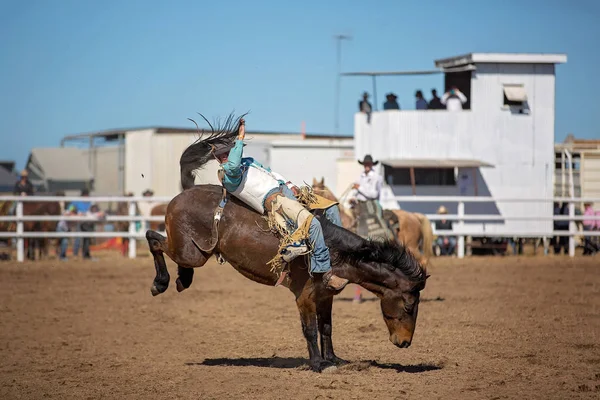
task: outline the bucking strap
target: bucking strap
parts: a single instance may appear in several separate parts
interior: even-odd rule
[[[223,186],[222,193],[222,197],[218,206],[215,210],[213,214],[213,221],[211,233],[211,237],[207,248],[199,245],[193,238],[192,241],[197,248],[201,251],[207,253],[212,252],[216,246],[218,242],[219,238],[218,228],[221,218],[223,210],[228,200],[227,195],[227,191]]]

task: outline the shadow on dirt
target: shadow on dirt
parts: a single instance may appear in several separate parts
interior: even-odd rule
[[[308,360],[303,358],[283,357],[272,357],[270,358],[228,358],[206,359],[201,362],[188,362],[184,364],[187,366],[230,366],[247,367],[251,366],[256,367],[287,369],[291,369],[307,367]],[[363,361],[352,362],[344,366],[340,367],[340,371],[349,370],[355,371],[360,370],[366,370],[371,368],[388,369],[395,370],[396,372],[415,373],[419,373],[440,370],[443,366],[431,364],[404,365],[395,363],[379,363],[376,361],[367,360]]]

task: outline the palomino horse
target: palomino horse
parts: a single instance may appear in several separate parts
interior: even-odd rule
[[[413,213],[402,210],[384,210],[384,218],[393,222],[397,222],[397,226],[394,228],[398,241],[415,255],[423,266],[427,266],[428,262],[433,256],[433,233],[429,219],[424,214],[418,213]],[[318,194],[326,198],[334,201],[338,201],[336,197],[324,183],[324,177],[320,182],[313,178],[312,188]],[[344,228],[354,231],[355,221],[352,211],[345,208],[340,204],[339,206]],[[420,243],[422,248],[422,254],[419,248]],[[389,218],[390,212],[394,214]],[[391,226],[395,224],[388,224]]]
[[[32,215],[39,216],[61,216],[61,211],[60,202],[26,201],[23,204],[23,215],[28,216]],[[27,258],[31,260],[36,260],[35,250],[38,249],[38,257],[41,258],[48,255],[48,250],[50,239],[43,237],[38,238],[31,238],[25,239],[25,246],[27,250]],[[23,224],[23,230],[26,232],[56,232],[57,221],[25,221]],[[0,231],[16,231],[16,222],[0,222]],[[12,206],[12,202],[4,202],[0,208],[0,215],[7,215],[9,210]]]
[[[234,197],[230,197],[224,208],[217,229],[218,241],[214,242],[214,211],[222,200],[223,187],[213,185],[194,186],[193,172],[211,159],[211,146],[224,141],[230,142],[238,133],[231,128],[231,116],[229,127],[189,146],[183,153],[180,161],[183,192],[170,201],[166,214],[166,238],[151,229],[145,234],[154,260],[156,275],[151,290],[154,296],[167,290],[170,280],[163,253],[178,265],[177,291],[181,292],[191,285],[195,268],[203,266],[212,255],[225,259],[241,274],[258,283],[274,287],[278,278],[267,263],[278,253],[279,239],[269,231],[268,224],[261,215]],[[391,342],[402,349],[411,344],[417,320],[420,291],[424,289],[427,277],[426,272],[410,252],[394,242],[371,242],[331,223],[318,211],[316,215],[322,226],[326,243],[330,250],[334,273],[362,286],[380,297],[384,320],[388,328]],[[282,284],[294,294],[301,318],[302,330],[307,343],[311,370],[317,371],[346,362],[335,355],[332,343],[332,311],[333,296],[339,293],[326,288],[321,279],[311,279],[302,256],[291,262],[289,274]],[[320,333],[320,352],[317,341]]]

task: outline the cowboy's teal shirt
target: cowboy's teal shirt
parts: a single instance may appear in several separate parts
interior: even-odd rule
[[[230,151],[228,161],[221,165],[225,173],[223,180],[223,185],[228,192],[233,192],[238,188],[242,181],[244,171],[251,165],[256,165],[270,172],[271,172],[270,168],[263,165],[251,157],[242,158],[243,148],[243,140],[236,139],[234,146]],[[280,183],[286,184],[285,183],[280,180]]]

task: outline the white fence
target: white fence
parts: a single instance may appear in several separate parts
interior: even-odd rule
[[[0,202],[10,201],[16,203],[15,216],[0,216],[0,222],[16,222],[16,232],[0,232],[0,238],[14,238],[17,242],[17,261],[24,262],[24,238],[63,238],[80,237],[103,238],[124,237],[129,239],[128,258],[136,258],[136,239],[145,239],[145,232],[136,232],[136,223],[157,222],[164,222],[164,216],[147,217],[136,214],[136,202],[168,203],[172,198],[168,197],[122,197],[28,196],[0,196]],[[527,199],[454,196],[443,197],[439,196],[398,196],[394,199],[400,202],[415,202],[458,203],[457,214],[427,214],[428,218],[433,221],[444,219],[457,221],[459,228],[463,226],[465,221],[488,220],[517,220],[526,221],[555,220],[570,221],[569,231],[562,231],[531,233],[523,234],[517,231],[506,233],[493,233],[469,232],[462,229],[456,231],[448,231],[434,230],[435,235],[457,236],[457,254],[459,258],[463,258],[465,254],[465,237],[469,236],[506,237],[534,237],[569,236],[569,256],[575,256],[575,241],[573,237],[584,234],[577,230],[575,221],[592,220],[600,220],[600,216],[575,216],[575,203],[588,202],[599,202],[600,199],[576,198]],[[49,216],[23,215],[23,203],[32,201],[39,202],[64,202],[83,201],[93,203],[107,202],[118,203],[128,203],[129,215],[108,215],[101,220],[86,216]],[[569,216],[527,217],[507,217],[496,215],[465,215],[464,206],[465,202],[564,202],[569,203]],[[24,232],[24,222],[33,221],[61,221],[128,222],[128,232]],[[600,236],[600,231],[587,231],[584,236]]]

